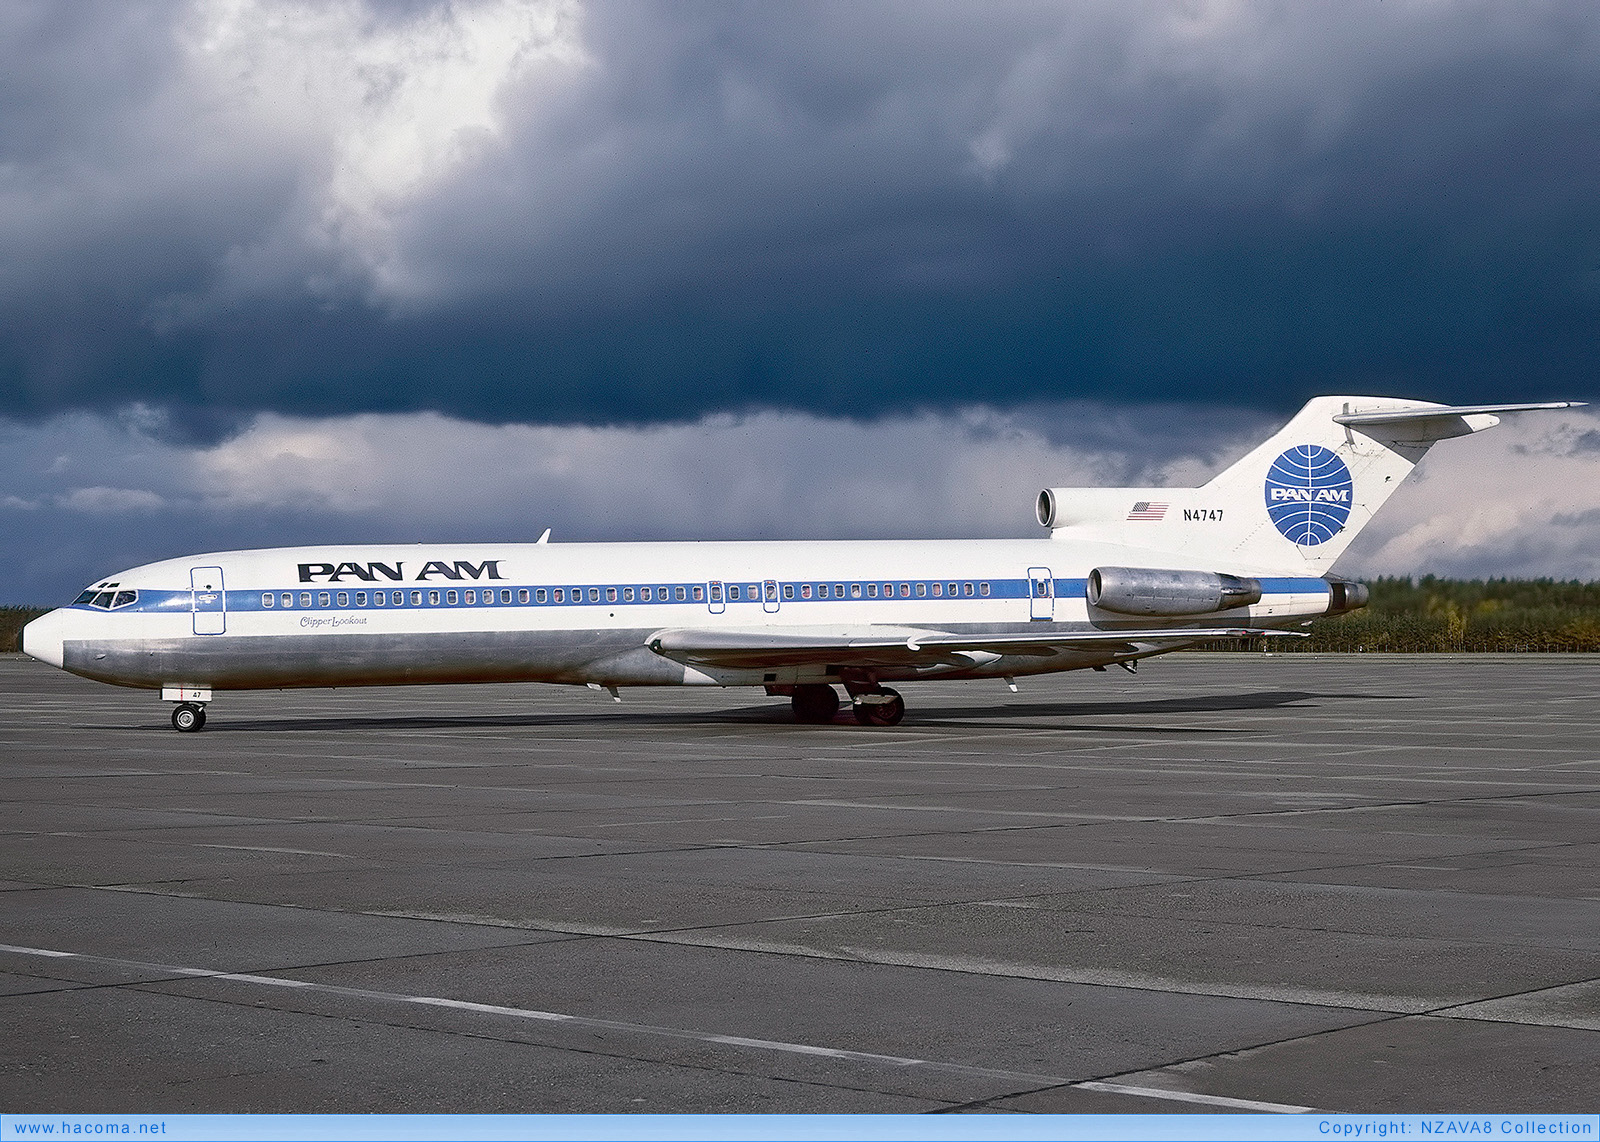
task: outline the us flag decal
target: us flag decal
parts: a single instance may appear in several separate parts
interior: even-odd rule
[[[1170,505],[1166,503],[1141,501],[1134,504],[1127,517],[1127,521],[1161,521]]]

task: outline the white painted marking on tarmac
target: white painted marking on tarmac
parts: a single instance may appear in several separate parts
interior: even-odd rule
[[[77,953],[63,951],[6,945],[0,945],[0,952],[60,958],[80,958]]]
[[[828,1059],[852,1063],[950,1074],[1009,1083],[1025,1090],[1041,1087],[1065,1087],[1128,1096],[1190,1103],[1257,1112],[1280,1113],[1309,1113],[1315,1108],[1095,1080],[1075,1082],[1068,1078],[824,1046],[635,1023],[440,997],[390,992],[204,968],[168,965],[24,946],[0,945],[0,952],[52,958],[68,958],[138,970],[235,983],[284,988],[345,998],[437,1008],[567,1026],[590,1030],[693,1041],[711,1045]]]
[[[212,849],[294,855],[307,855],[351,859],[356,859],[349,854],[314,850],[303,850],[288,848],[232,845],[209,843],[195,843],[192,847]]]
[[[770,1040],[550,1012],[439,997],[397,993],[202,968],[170,965],[12,945],[0,945],[0,951],[22,955],[64,957],[141,971],[248,984],[292,988],[311,993],[388,1003],[449,1009],[556,1024],[591,1030],[692,1041],[708,1044],[943,1073],[1001,1081],[1023,1088],[1072,1085],[1069,1078],[775,1040]]]
[[[1074,1084],[1075,1088],[1106,1093],[1159,1099],[1257,1112],[1289,1114],[1312,1113],[1316,1108],[1148,1087],[1131,1086],[1107,1081],[1092,1081]]]

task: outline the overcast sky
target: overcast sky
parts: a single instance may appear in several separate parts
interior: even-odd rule
[[[1201,480],[1316,392],[1379,393],[1458,402],[1600,397],[1600,8],[1592,3],[838,3],[341,2],[16,3],[0,6],[0,562],[0,601],[55,601],[110,570],[184,551],[326,540],[559,537],[1029,534],[1031,496],[1044,484]],[[1600,418],[1574,412],[1443,445],[1340,570],[1600,577]]]

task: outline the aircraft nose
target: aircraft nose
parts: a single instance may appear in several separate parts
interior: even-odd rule
[[[61,610],[54,610],[25,625],[22,632],[22,649],[28,655],[59,668],[63,665],[63,647],[66,619]]]

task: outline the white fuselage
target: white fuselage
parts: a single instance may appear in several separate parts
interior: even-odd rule
[[[203,554],[134,568],[89,589],[77,603],[37,620],[25,630],[26,652],[73,672],[108,683],[149,688],[235,689],[479,681],[534,681],[604,685],[787,685],[837,681],[849,666],[823,662],[731,666],[681,661],[650,647],[659,630],[809,633],[842,640],[859,631],[1032,632],[1056,630],[1137,632],[1140,628],[1282,627],[1329,611],[1329,584],[1315,577],[1261,575],[1262,597],[1252,605],[1186,619],[1143,619],[1097,611],[1084,596],[1088,571],[1106,564],[1218,570],[1171,553],[1043,539],[1005,541],[713,542],[331,546]],[[981,654],[876,668],[874,680],[1031,674],[1093,666],[1174,648],[1169,644],[1025,654]]]

